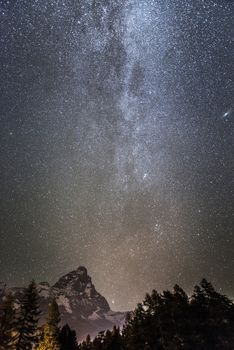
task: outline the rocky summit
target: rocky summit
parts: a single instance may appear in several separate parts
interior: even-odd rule
[[[106,299],[101,294],[97,292],[93,283],[85,267],[81,266],[76,270],[72,271],[61,277],[52,287],[46,282],[42,282],[38,284],[38,289],[40,300],[41,317],[39,323],[43,324],[47,313],[48,305],[53,298],[56,298],[57,303],[58,303],[61,316],[61,326],[67,323],[71,326],[70,327],[76,330],[78,339],[81,340],[85,338],[88,333],[93,337],[99,332],[113,327],[113,325],[122,326],[125,319],[126,313],[112,311]],[[10,288],[16,300],[16,304],[21,298],[25,288],[17,288]]]

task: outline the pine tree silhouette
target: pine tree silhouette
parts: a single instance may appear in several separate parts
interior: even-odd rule
[[[14,299],[11,292],[8,292],[3,299],[3,302],[1,310],[0,323],[0,350],[6,350],[11,349],[14,339],[14,329],[16,325],[16,313],[14,307]]]
[[[18,316],[17,323],[15,331],[15,338],[12,345],[11,349],[18,350],[31,350],[33,346],[37,340],[37,328],[39,316],[40,312],[39,313],[38,294],[36,284],[34,280],[33,280],[25,291],[21,304]]]
[[[66,325],[62,327],[59,337],[61,345],[61,350],[78,350],[78,344],[76,336],[76,332],[70,328],[68,324],[66,324]]]

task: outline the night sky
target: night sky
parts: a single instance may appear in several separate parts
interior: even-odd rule
[[[193,286],[205,276],[219,290],[234,297],[234,100],[234,0],[62,0],[0,0],[0,235],[0,280],[12,285],[25,285],[32,279],[53,283],[62,275],[82,265],[86,266],[96,287],[107,299],[114,310],[129,310],[154,288],[160,291],[178,283],[190,293]]]

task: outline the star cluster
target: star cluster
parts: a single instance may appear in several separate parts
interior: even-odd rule
[[[53,282],[64,273],[80,265],[86,266],[97,288],[117,311],[130,309],[152,288],[163,290],[179,282],[188,292],[204,276],[218,288],[233,297],[234,241],[233,237],[234,215],[234,145],[233,140],[234,120],[234,28],[233,24],[234,2],[229,0],[196,1],[190,0],[87,0],[7,0],[0,0],[0,91],[1,95],[0,122],[1,161],[0,180],[1,205],[0,216],[0,279],[12,285],[23,285],[32,278]]]

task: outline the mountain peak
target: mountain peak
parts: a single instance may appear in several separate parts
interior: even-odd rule
[[[61,277],[54,285],[53,288],[61,290],[68,290],[68,289],[79,294],[84,292],[87,287],[93,287],[94,290],[94,287],[91,278],[88,274],[87,270],[84,266],[80,266],[75,270],[70,272]]]
[[[80,266],[77,268],[77,272],[80,274],[82,274],[87,275],[87,271],[86,267],[82,266]]]

